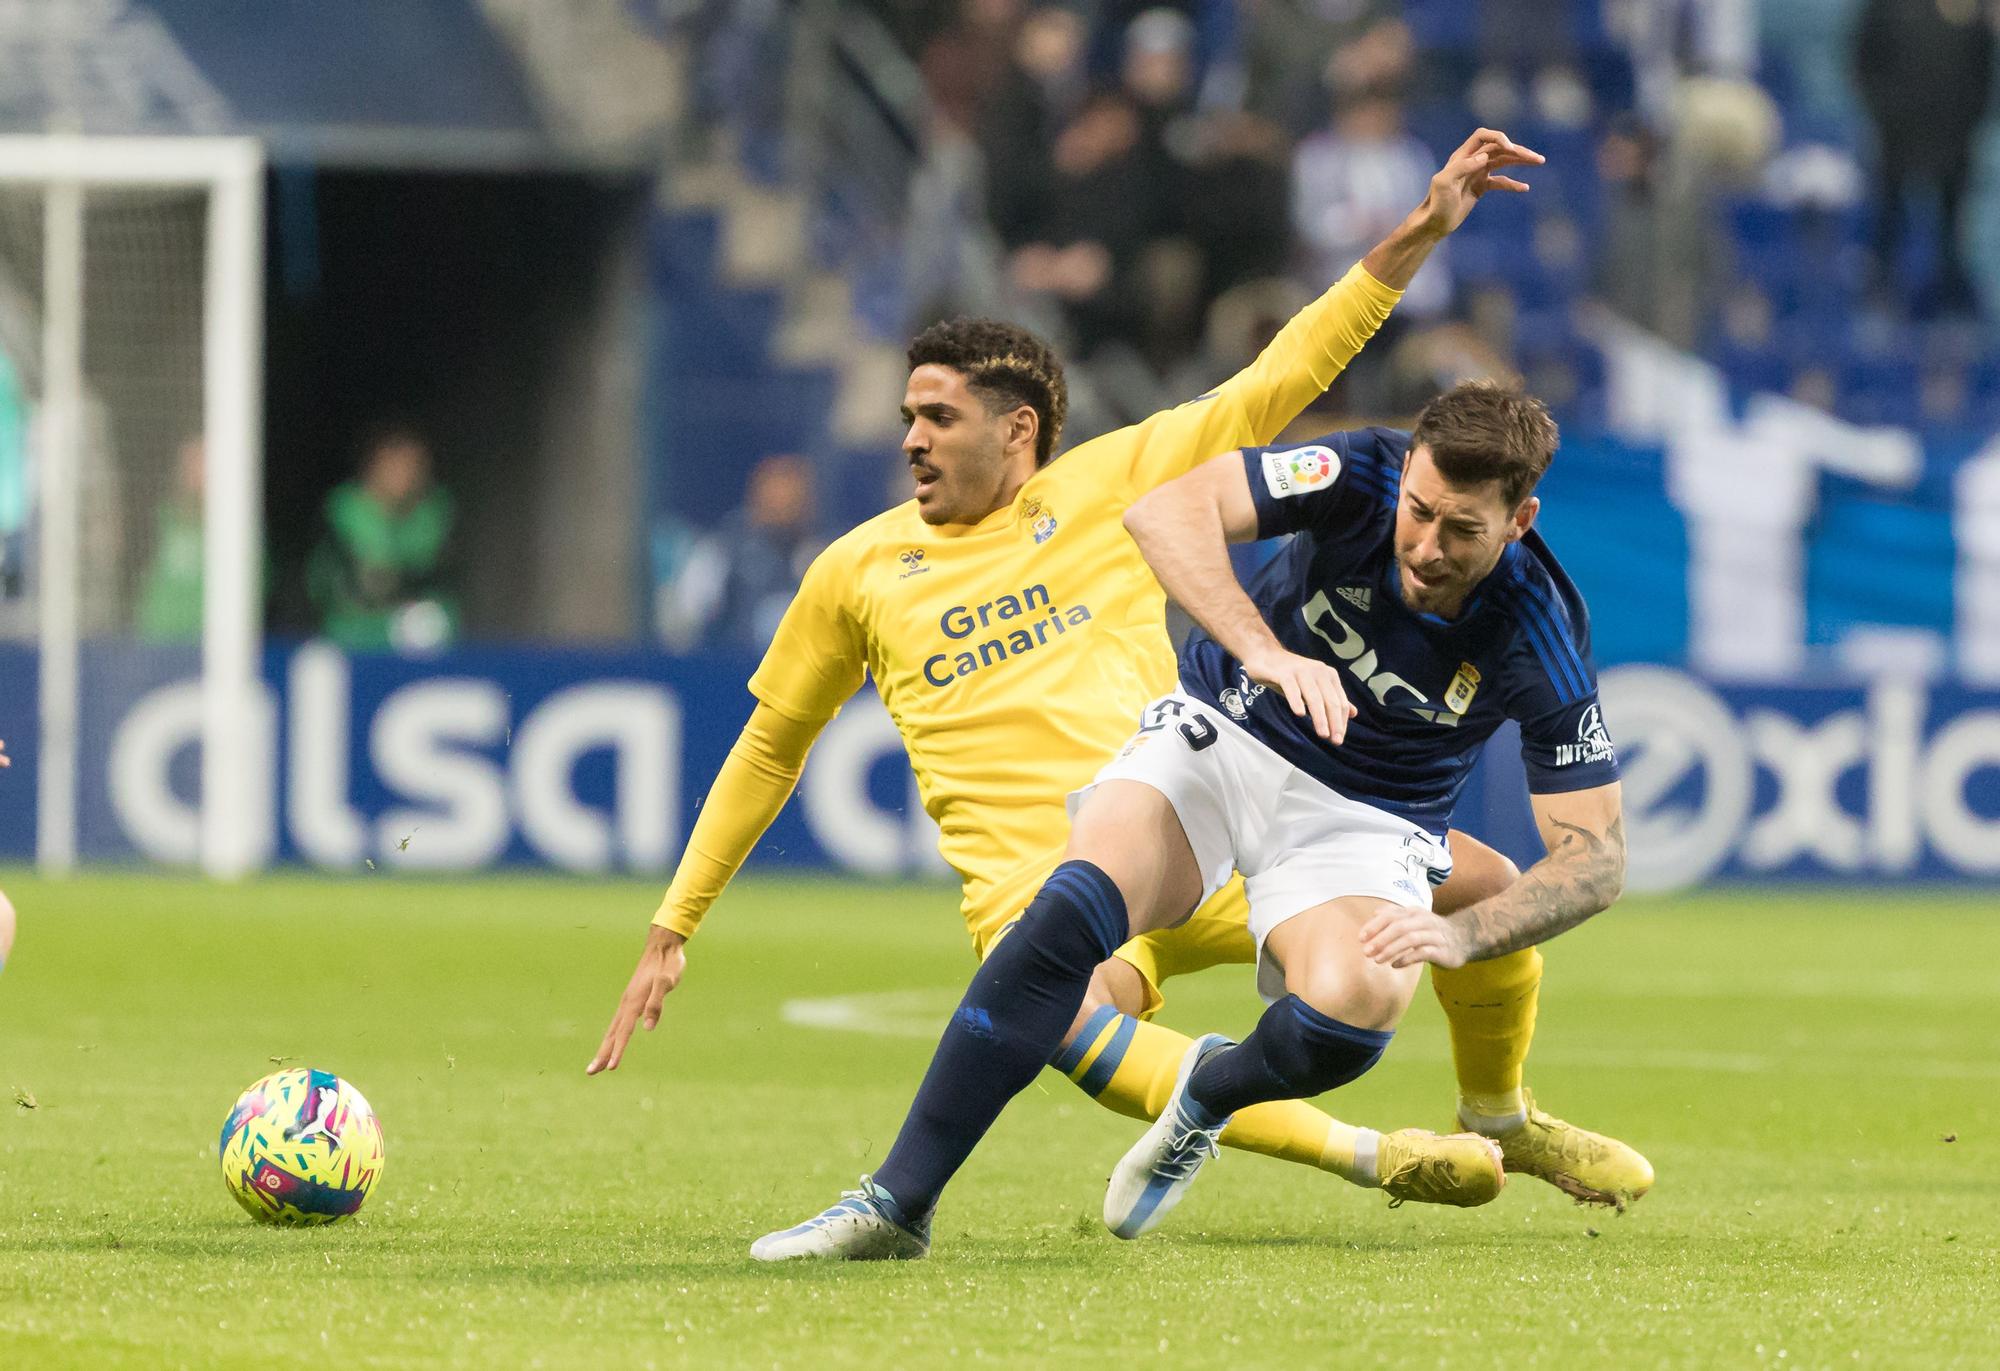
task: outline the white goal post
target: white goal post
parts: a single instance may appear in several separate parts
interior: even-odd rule
[[[264,342],[264,152],[254,138],[0,136],[0,187],[39,192],[42,198],[40,380],[36,446],[40,737],[36,838],[38,866],[52,874],[70,870],[78,855],[81,607],[79,589],[84,568],[81,495],[87,397],[84,366],[87,317],[86,203],[93,191],[176,190],[206,195],[204,273],[201,292],[200,431],[206,451],[203,499],[199,861],[211,876],[239,877],[262,865],[270,759],[264,752],[266,731],[251,724],[262,716],[262,366]]]

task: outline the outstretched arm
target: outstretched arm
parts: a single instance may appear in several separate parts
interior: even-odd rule
[[[633,1030],[642,1017],[649,1030],[658,1022],[664,997],[676,987],[685,969],[684,943],[791,794],[813,739],[864,682],[867,638],[849,604],[854,578],[848,541],[843,538],[811,563],[748,687],[759,702],[715,780],[648,937],[647,944],[598,1051],[586,1068],[589,1075],[617,1067]]]
[[[1613,784],[1565,793],[1532,796],[1533,807],[1548,853],[1507,889],[1448,917],[1414,907],[1387,908],[1362,928],[1363,951],[1378,963],[1399,967],[1425,962],[1447,967],[1489,959],[1548,940],[1609,907],[1622,891],[1626,857],[1620,785]]]
[[[1481,129],[1462,145],[1431,180],[1425,200],[1359,264],[1291,319],[1249,365],[1207,395],[1155,415],[1134,427],[1115,478],[1127,499],[1184,474],[1200,462],[1229,449],[1268,444],[1330,386],[1388,316],[1419,267],[1488,190],[1525,191],[1526,185],[1500,173],[1508,168],[1542,163],[1541,155],[1511,142],[1503,133]]]
[[[684,944],[794,791],[808,751],[823,724],[798,721],[760,701],[719,770],[691,834],[671,884],[649,930],[646,946],[599,1048],[585,1070],[591,1075],[618,1067],[628,1040],[641,1021],[649,1031],[657,1025],[666,995],[676,987],[685,970]]]
[[[684,939],[693,935],[706,913],[793,793],[810,747],[824,723],[798,721],[761,702],[754,709],[711,786],[653,924]]]
[[[1259,521],[1240,452],[1210,459],[1186,475],[1156,488],[1129,507],[1123,521],[1167,594],[1240,663],[1254,681],[1282,692],[1295,715],[1309,717],[1318,736],[1340,743],[1354,709],[1347,701],[1335,667],[1285,650],[1241,585],[1228,559],[1227,544],[1255,539]]]
[[[1378,281],[1397,290],[1405,289],[1438,243],[1463,223],[1479,199],[1492,188],[1521,194],[1530,188],[1523,182],[1499,173],[1508,168],[1543,164],[1544,156],[1509,140],[1503,132],[1481,128],[1465,141],[1432,178],[1425,200],[1393,232],[1366,255],[1362,266]]]
[[[1268,444],[1309,404],[1322,394],[1374,333],[1416,273],[1442,240],[1460,226],[1487,191],[1527,192],[1529,186],[1503,173],[1510,168],[1543,164],[1545,158],[1495,130],[1479,129],[1456,150],[1431,180],[1425,200],[1365,256],[1359,267],[1291,321],[1251,365],[1225,385],[1250,417],[1251,434],[1237,446]]]

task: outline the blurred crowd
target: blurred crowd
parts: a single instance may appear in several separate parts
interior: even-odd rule
[[[1051,323],[1114,419],[1197,393],[1246,362],[1300,305],[1340,275],[1419,201],[1443,156],[1478,123],[1504,128],[1550,154],[1531,195],[1484,208],[1419,273],[1393,317],[1309,422],[1405,417],[1440,388],[1472,375],[1518,375],[1572,423],[1601,417],[1603,376],[1585,336],[1596,310],[1714,362],[1742,387],[1780,392],[1855,421],[1972,426],[2000,409],[1978,407],[1981,386],[2000,396],[1990,310],[2000,275],[1968,246],[1983,196],[1978,140],[1991,112],[1999,0],[826,0],[840,23],[867,11],[923,92],[908,217],[947,223],[992,245],[990,278]],[[461,632],[454,507],[421,429],[388,423],[361,439],[351,477],[326,498],[315,537],[266,571],[270,622],[281,631],[320,632],[351,648],[441,648]],[[829,536],[815,453],[777,452],[752,462],[740,504],[712,529],[661,518],[651,530],[652,630],[666,645],[762,648],[809,560]],[[86,599],[117,608],[85,617],[93,632],[123,622],[156,641],[188,640],[200,631],[203,450],[192,440],[156,465],[167,473],[150,540],[86,526]],[[769,0],[658,0],[697,37],[697,117],[734,121],[738,156],[755,177],[785,176],[788,36],[812,7]],[[0,618],[21,601],[32,565],[28,430],[17,381],[0,368]],[[886,336],[969,305],[960,268],[908,236],[900,239],[895,308],[870,311],[866,272],[851,273],[858,322]],[[112,464],[85,456],[85,511],[120,509]]]
[[[281,633],[322,636],[349,650],[423,654],[452,645],[460,631],[455,502],[435,478],[430,443],[420,428],[386,421],[362,435],[353,476],[329,492],[302,564],[286,566],[266,555],[262,577],[267,623]],[[153,497],[150,537],[128,541],[117,467],[101,434],[85,443],[79,620],[87,634],[129,630],[142,641],[163,644],[198,642],[204,623],[206,445],[199,435],[184,437],[173,454],[166,486]],[[0,621],[31,609],[33,523],[24,517],[0,523]],[[23,453],[32,442],[30,425],[7,426],[0,410],[0,516],[27,510],[31,493]],[[121,556],[129,541],[138,543],[133,564]]]
[[[1868,225],[1849,242],[1829,231],[1819,292],[1898,320],[1972,320],[1980,305],[1964,247],[1976,172],[1974,136],[1990,105],[1995,7],[1986,0],[1861,0],[1847,9],[1844,52],[1827,50],[1825,15],[1786,19],[1783,0],[1474,0],[1406,6],[1389,0],[1112,0],[1067,4],[968,0],[952,5],[873,0],[868,5],[911,52],[932,100],[934,145],[962,140],[977,149],[985,207],[1014,287],[1057,306],[1079,359],[1141,364],[1163,379],[1236,361],[1305,289],[1323,288],[1415,203],[1444,153],[1477,121],[1552,143],[1543,197],[1515,244],[1521,276],[1550,275],[1565,301],[1572,285],[1684,348],[1705,347],[1725,328],[1754,331],[1757,303],[1723,317],[1744,290],[1814,295],[1812,282],[1769,283],[1737,259],[1732,209],[1746,201]],[[1450,373],[1519,365],[1508,314],[1535,302],[1482,298],[1516,264],[1483,256],[1469,274],[1447,249],[1420,273],[1385,337],[1350,377],[1349,409],[1404,412]],[[1812,87],[1840,86],[1847,119],[1817,117]],[[1785,111],[1763,82],[1787,84]],[[1762,302],[1782,315],[1791,297]]]
[[[1159,4],[1110,0],[1093,7],[1024,4],[1021,0],[967,0],[956,6],[901,6],[882,0],[883,16],[911,47],[933,101],[936,140],[967,139],[979,152],[986,210],[1013,288],[1053,303],[1067,326],[1072,357],[1101,365],[1140,367],[1173,385],[1182,371],[1208,372],[1248,354],[1297,306],[1305,290],[1330,283],[1420,200],[1437,159],[1403,124],[1404,99],[1417,74],[1415,45],[1395,6],[1366,0]],[[1451,263],[1442,255],[1418,277],[1396,319],[1399,331],[1439,321],[1452,303]],[[1365,363],[1353,377],[1358,408],[1378,407],[1382,378]]]
[[[1602,417],[1603,367],[1585,337],[1599,309],[1726,368],[1734,378],[1864,422],[1970,424],[1980,358],[2000,359],[1983,327],[1967,222],[1981,193],[1975,138],[1990,109],[1997,5],[1993,0],[1076,0],[847,0],[840,13],[866,9],[907,56],[925,91],[924,171],[912,180],[911,221],[963,219],[997,244],[995,278],[1059,329],[1063,349],[1126,416],[1198,391],[1248,360],[1303,301],[1335,279],[1419,201],[1444,155],[1478,123],[1509,129],[1550,155],[1528,203],[1485,209],[1420,271],[1390,322],[1329,395],[1312,423],[1408,415],[1441,386],[1474,375],[1519,375],[1572,423]],[[733,637],[757,647],[783,598],[782,568],[802,565],[821,537],[805,467],[773,497],[766,470],[787,457],[769,459],[724,531],[655,535],[656,627],[676,645]],[[906,239],[903,315],[911,323],[991,303],[927,263],[960,259]],[[752,123],[769,128],[781,113],[767,98]]]
[[[785,453],[765,456],[751,468],[743,504],[728,514],[714,529],[699,534],[678,521],[656,525],[650,550],[654,585],[653,625],[658,642],[678,651],[704,647],[761,652],[771,639],[808,566],[827,541],[820,522],[813,464],[803,455]]]

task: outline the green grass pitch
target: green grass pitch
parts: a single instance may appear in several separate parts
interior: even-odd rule
[[[1531,1082],[1553,1111],[1622,1134],[1655,1160],[1658,1189],[1624,1217],[1584,1209],[1523,1178],[1482,1211],[1399,1208],[1318,1173],[1228,1153],[1155,1238],[1121,1245],[1097,1221],[1103,1176],[1137,1131],[1050,1074],[1015,1104],[946,1198],[930,1262],[897,1266],[758,1268],[744,1254],[753,1236],[816,1211],[881,1157],[971,963],[947,889],[748,879],[719,908],[660,1027],[608,1078],[581,1074],[637,949],[656,891],[633,884],[272,879],[233,889],[142,875],[50,884],[0,872],[23,920],[0,993],[0,1368],[537,1367],[886,1367],[943,1365],[1231,1367],[1357,1365],[1721,1366],[1993,1365],[2000,1311],[2000,899],[1935,892],[1731,893],[1628,903],[1552,947]],[[386,1172],[358,1221],[322,1231],[255,1227],[223,1191],[215,1135],[234,1096],[281,1057],[340,1071],[369,1095],[387,1130]],[[1345,1118],[1388,1126],[1445,1123],[1452,1093],[1441,1014],[1426,990],[1381,1067],[1336,1098]],[[1258,1012],[1247,971],[1228,969],[1171,984],[1166,1022],[1241,1032]]]

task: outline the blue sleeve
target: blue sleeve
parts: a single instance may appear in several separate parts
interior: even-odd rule
[[[1602,717],[1594,668],[1590,659],[1588,617],[1580,597],[1565,580],[1554,583],[1526,577],[1509,585],[1506,595],[1518,628],[1515,643],[1508,655],[1507,713],[1520,724],[1522,757],[1531,794],[1562,793],[1610,784],[1619,778],[1615,749]]]
[[[1352,432],[1335,432],[1302,443],[1243,448],[1246,476],[1256,510],[1259,539],[1307,530],[1327,530],[1366,516],[1378,504],[1394,505],[1400,478],[1400,451],[1390,463],[1386,430],[1371,429]]]
[[[1587,697],[1534,718],[1521,720],[1522,756],[1531,794],[1555,794],[1607,785],[1619,779],[1615,750],[1604,723],[1594,687]]]

